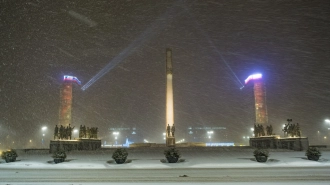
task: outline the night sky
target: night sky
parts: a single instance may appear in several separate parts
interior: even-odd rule
[[[39,140],[41,127],[45,125],[49,127],[48,137],[51,138],[54,126],[58,124],[59,94],[63,75],[77,76],[83,85],[110,63],[114,67],[84,91],[78,86],[74,86],[73,113],[73,125],[77,128],[80,124],[99,127],[101,137],[107,136],[109,127],[137,127],[145,138],[153,142],[162,142],[162,134],[165,128],[165,48],[172,48],[174,88],[174,117],[178,139],[183,138],[188,126],[226,126],[231,141],[242,142],[242,136],[250,134],[255,120],[253,88],[252,83],[240,90],[245,78],[255,72],[262,72],[267,90],[267,100],[269,123],[273,125],[275,133],[282,135],[281,128],[288,118],[300,124],[303,136],[309,137],[312,144],[330,144],[330,133],[324,120],[330,117],[330,1],[324,0],[311,1],[253,0],[246,1],[234,0],[229,1],[203,0],[189,1],[147,0],[123,1],[23,0],[1,0],[0,5],[0,135],[2,146],[11,142],[12,147],[26,146],[29,139]]]

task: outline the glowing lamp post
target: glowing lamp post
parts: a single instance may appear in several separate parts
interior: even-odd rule
[[[330,120],[329,119],[325,119],[325,122],[329,124],[328,130],[330,131]],[[326,139],[326,138],[325,137],[325,139]]]
[[[42,147],[44,147],[44,142],[45,132],[47,131],[47,127],[45,126],[44,126],[41,128],[42,132],[42,138],[41,143],[42,141]]]
[[[329,124],[328,130],[330,130],[330,120],[329,119],[325,119],[325,122]]]
[[[214,132],[212,131],[207,131],[208,138],[210,139],[210,142],[212,142],[212,139],[211,139]]]
[[[78,129],[75,129],[73,130],[74,138],[80,137],[78,135]]]
[[[115,137],[115,143],[117,146],[118,141],[117,143],[118,135],[121,133],[117,132],[113,132],[113,134]]]

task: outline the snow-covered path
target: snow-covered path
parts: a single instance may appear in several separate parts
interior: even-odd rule
[[[210,168],[206,169],[194,169],[188,168],[174,169],[147,169],[143,170],[131,169],[109,170],[101,169],[78,169],[74,170],[68,169],[12,169],[0,170],[0,178],[2,182],[44,182],[48,183],[53,182],[210,182],[289,182],[304,182],[325,181],[330,182],[330,168],[320,167],[318,168],[312,167],[310,168],[236,168],[214,169]],[[184,174],[188,177],[183,177]]]
[[[279,184],[285,184],[288,182],[296,183],[325,184],[329,185],[330,179],[330,151],[323,151],[320,161],[310,161],[304,156],[304,152],[284,151],[272,151],[268,162],[264,163],[259,163],[255,161],[250,150],[237,151],[197,150],[182,149],[182,157],[186,161],[174,164],[162,163],[160,160],[164,158],[162,151],[154,150],[135,150],[129,151],[129,158],[131,162],[119,165],[114,163],[111,158],[112,151],[92,152],[70,152],[65,162],[58,164],[52,162],[51,154],[31,154],[25,153],[19,154],[18,161],[11,163],[6,163],[2,160],[0,164],[0,183],[14,184],[35,183],[48,184],[53,183],[57,184],[92,183],[131,183],[144,182],[153,184],[164,183],[168,183],[172,184],[197,182],[205,184],[232,182],[242,183],[245,182],[273,182]],[[179,177],[184,175],[188,177]]]

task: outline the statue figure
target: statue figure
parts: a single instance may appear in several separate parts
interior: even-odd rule
[[[172,136],[173,137],[174,137],[175,129],[175,127],[173,123],[171,130]]]
[[[93,128],[95,127],[90,127],[89,130],[89,137],[87,138],[93,138]]]
[[[269,136],[270,135],[269,130],[269,126],[266,126],[266,135]]]
[[[80,125],[79,132],[79,138],[82,138],[83,136],[83,132],[82,125]]]
[[[259,129],[258,125],[255,125],[255,137],[259,137]]]
[[[95,131],[95,139],[97,139],[97,130],[98,128],[96,126]]]
[[[265,134],[264,130],[263,125],[258,124],[256,128],[257,132],[256,130],[257,136],[258,137],[266,135]]]
[[[283,129],[282,130],[284,133],[284,135],[288,135],[288,131],[289,123],[287,124],[285,124]]]
[[[271,124],[269,127],[270,136],[271,135],[273,135],[273,128]]]
[[[297,137],[301,137],[301,133],[299,123],[297,123],[296,128],[296,135]]]
[[[93,127],[93,138],[96,139],[98,138],[96,136],[97,132],[97,127]]]
[[[290,124],[288,131],[289,135],[292,137],[294,137],[295,131],[295,125],[294,124]]]
[[[260,125],[261,135],[264,136],[265,136],[265,133],[263,125]]]
[[[64,128],[62,124],[59,129],[59,139],[63,139],[64,135]]]
[[[90,138],[94,138],[95,136],[94,137],[95,133],[95,127],[91,127],[90,130]]]
[[[57,137],[58,140],[58,135],[59,129],[57,125],[56,126],[54,132],[54,141]]]
[[[87,127],[86,132],[86,138],[91,138],[90,135],[91,137],[91,132],[89,131],[91,131],[89,127]]]
[[[83,138],[87,138],[86,128],[85,125],[82,127],[83,133]]]
[[[287,122],[289,123],[285,124],[283,131],[285,136],[286,133],[286,136],[292,135],[291,134],[292,125],[291,127],[292,124],[289,124],[292,122],[292,119],[287,119]]]
[[[269,136],[273,135],[272,131],[273,133],[273,130],[272,125],[268,126],[266,126],[266,135]]]
[[[167,129],[167,136],[170,137],[170,129],[171,131],[169,124],[168,125],[166,131]]]
[[[72,137],[72,132],[74,128],[75,127],[71,127],[70,123],[68,127],[67,128],[67,132],[66,130],[67,135],[67,139],[70,139],[71,141]]]

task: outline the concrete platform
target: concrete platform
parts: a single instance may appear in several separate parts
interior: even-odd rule
[[[101,148],[101,140],[97,139],[80,139],[76,140],[51,140],[50,143],[50,148],[49,152],[52,153],[59,149],[62,149],[66,151],[83,150],[96,150]]]
[[[302,137],[284,138],[280,138],[273,136],[264,136],[266,137],[262,137],[250,138],[250,146],[253,147],[258,148],[277,149],[286,149],[298,151],[307,150],[309,146],[309,142],[307,137]]]

